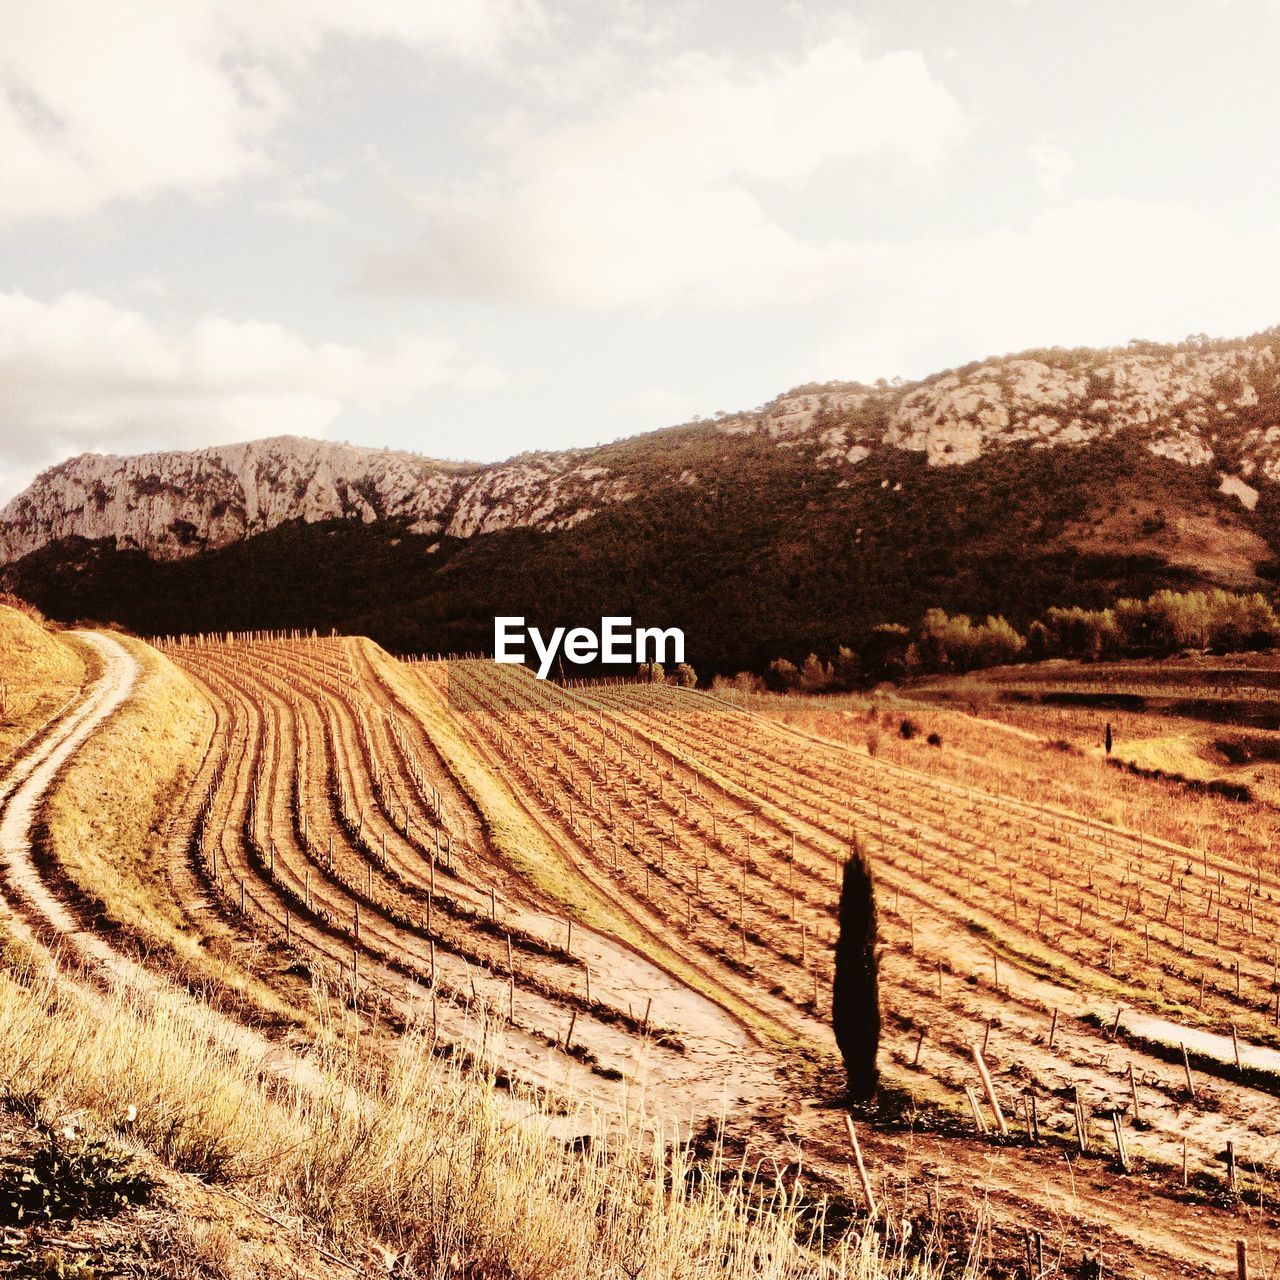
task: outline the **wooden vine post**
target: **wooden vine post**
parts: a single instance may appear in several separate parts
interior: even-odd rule
[[[869,1216],[874,1219],[878,1213],[878,1207],[866,1169],[852,1118],[849,1114],[845,1113],[844,1120],[850,1144],[854,1157],[855,1165],[867,1205]]]
[[[994,1116],[997,1130],[1001,1137],[1006,1137],[1008,1133],[1008,1128],[997,1097],[993,1082],[979,1046],[975,1043],[971,1047],[974,1060],[980,1076],[987,1099]]]

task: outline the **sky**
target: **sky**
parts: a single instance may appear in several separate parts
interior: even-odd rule
[[[868,0],[861,2],[568,0],[0,0],[0,502],[71,454],[199,447],[290,432],[457,459],[496,460],[527,450],[586,445],[754,405],[807,381],[916,377],[978,358],[1034,347],[1243,335],[1280,322],[1280,151],[1267,140],[1280,111],[1280,0]]]

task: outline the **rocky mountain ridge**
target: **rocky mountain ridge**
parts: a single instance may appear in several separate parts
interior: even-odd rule
[[[631,500],[656,477],[685,485],[713,482],[719,455],[732,455],[736,436],[765,440],[780,450],[801,450],[818,467],[850,471],[884,450],[920,454],[931,467],[961,467],[1006,446],[1072,447],[1132,433],[1150,453],[1192,467],[1215,468],[1221,489],[1250,509],[1258,502],[1257,480],[1280,481],[1280,328],[1245,339],[1222,341],[1194,338],[1173,346],[1139,342],[1117,349],[1052,349],[981,361],[913,383],[830,383],[796,388],[754,411],[721,415],[597,448],[525,454],[494,465],[440,463],[417,455],[290,437],[197,450],[122,457],[87,453],[47,470],[0,512],[0,564],[11,563],[61,539],[107,540],[163,561],[223,548],[293,521],[393,522],[411,534],[461,539],[510,529],[565,530],[609,507]]]
[[[546,529],[567,527],[601,503],[625,497],[602,469],[577,465],[573,454],[524,455],[495,468],[442,463],[413,454],[288,436],[226,446],[128,456],[83,454],[49,469],[0,511],[0,564],[12,562],[47,544],[66,538],[113,539],[120,548],[138,549],[157,559],[170,560],[230,545],[295,520],[311,523],[338,520],[399,522],[408,532],[465,538],[498,527],[529,526]]]

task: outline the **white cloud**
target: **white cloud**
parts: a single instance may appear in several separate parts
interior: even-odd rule
[[[1028,152],[1038,182],[1043,191],[1053,195],[1060,193],[1069,178],[1074,174],[1076,167],[1074,158],[1068,150],[1059,144],[1041,140],[1032,145]]]
[[[308,53],[332,32],[360,38],[393,38],[406,42],[438,45],[461,57],[488,59],[517,31],[541,28],[545,22],[538,0],[206,0],[216,23],[236,38],[264,51]]]
[[[491,57],[509,35],[538,21],[536,0],[132,0],[124,6],[93,0],[0,0],[0,223],[41,217],[84,215],[114,200],[145,197],[169,189],[209,187],[263,166],[265,141],[289,108],[289,98],[276,71],[313,53],[328,35],[394,39],[473,58]]]
[[[951,364],[1039,345],[1106,345],[1141,338],[1176,340],[1198,331],[1227,337],[1276,324],[1276,297],[1280,295],[1280,228],[1235,231],[1206,216],[1165,204],[1115,198],[1076,201],[1036,216],[1020,227],[1006,227],[968,236],[939,237],[881,246],[845,283],[858,302],[841,332],[825,345],[803,377],[919,376]]]
[[[490,366],[462,361],[451,342],[406,334],[386,350],[375,352],[336,343],[310,344],[293,331],[276,324],[206,317],[183,332],[165,332],[140,314],[93,297],[71,294],[47,303],[19,293],[0,293],[0,480],[80,451],[183,447],[285,433],[321,435],[345,409],[376,411],[411,402],[431,388],[482,390],[498,383],[502,376]]]
[[[809,50],[802,59],[748,74],[724,60],[694,54],[671,61],[649,86],[598,118],[537,134],[514,129],[501,139],[508,165],[505,183],[427,200],[428,232],[420,250],[383,258],[370,265],[369,280],[382,285],[548,300],[586,307],[701,305],[715,306],[808,301],[829,291],[831,252],[844,253],[839,245],[809,243],[769,215],[765,204],[771,191],[796,190],[841,167],[930,168],[965,129],[960,108],[915,52],[899,52],[868,59],[849,40],[837,37]]]

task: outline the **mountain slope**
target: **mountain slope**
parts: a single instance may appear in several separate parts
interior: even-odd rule
[[[462,537],[513,527],[559,528],[637,493],[630,463],[645,451],[661,457],[671,434],[658,431],[627,446],[524,455],[495,466],[441,463],[413,455],[289,437],[182,453],[159,453],[130,458],[84,454],[47,471],[0,512],[0,563],[10,562],[63,537],[107,538],[165,560],[218,548],[293,520],[401,520],[411,532]],[[1026,442],[1042,447],[1089,443],[1126,431],[1142,433],[1149,451],[1192,465],[1217,466],[1241,500],[1254,502],[1252,476],[1280,477],[1280,329],[1233,342],[1189,341],[1174,347],[1135,343],[1121,350],[1051,350],[980,362],[910,385],[830,383],[793,390],[758,410],[683,429],[715,439],[760,433],[780,448],[804,448],[820,465],[850,469],[884,448],[922,453],[931,465],[963,465],[1002,445]]]
[[[1027,619],[1051,603],[1101,604],[1118,594],[1205,583],[1255,589],[1275,575],[1280,464],[1280,330],[1249,339],[1094,351],[1047,351],[982,362],[909,385],[832,384],[797,389],[760,408],[585,450],[527,455],[495,466],[441,464],[407,456],[292,439],[127,460],[86,456],[51,470],[0,514],[0,582],[60,617],[114,618],[146,631],[253,626],[313,626],[360,630],[397,649],[478,649],[490,643],[494,613],[525,613],[533,622],[575,625],[615,612],[687,630],[691,660],[704,671],[759,665],[776,655],[830,651],[882,621],[912,622],[930,605]]]

